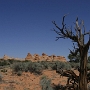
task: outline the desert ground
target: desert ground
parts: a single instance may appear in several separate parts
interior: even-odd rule
[[[60,77],[60,74],[56,73],[56,70],[46,69],[48,70],[44,70],[43,69],[42,74],[38,75],[30,72],[22,72],[22,76],[21,74],[20,76],[14,73],[13,72],[11,68],[9,67],[4,67],[0,69],[0,74],[1,76],[0,77],[2,77],[0,83],[0,90],[42,90],[42,86],[40,85],[40,81],[42,77],[46,77],[47,78],[51,81],[51,85],[52,87],[55,86],[60,85],[58,84],[62,85],[66,85],[67,81],[67,77]],[[78,71],[76,70],[73,71],[78,74]],[[5,71],[2,71],[3,70]]]

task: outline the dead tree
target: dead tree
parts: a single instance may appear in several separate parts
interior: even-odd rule
[[[68,90],[72,90],[69,88],[74,88],[72,89],[77,90],[78,86],[78,80],[79,82],[78,78],[79,80],[79,76],[78,76],[71,70],[68,70],[64,71],[62,75],[66,77],[68,77],[66,87],[67,87],[70,89]]]
[[[73,83],[78,83],[78,81],[79,77],[71,70],[68,70],[64,71],[62,75],[66,77],[69,77],[68,81],[69,80],[71,80],[75,82]]]
[[[66,27],[65,20],[66,15],[64,15],[63,18],[62,23],[62,27],[61,28],[57,25],[55,21],[52,21],[52,22],[55,26],[57,29],[58,30],[54,29],[52,30],[54,31],[59,35],[56,40],[60,39],[61,38],[66,39],[67,38],[71,39],[74,43],[73,42],[74,48],[73,46],[74,50],[72,51],[71,49],[70,52],[71,54],[75,56],[76,56],[79,51],[80,54],[80,59],[81,57],[80,62],[80,71],[79,78],[80,76],[79,81],[79,90],[87,90],[87,59],[88,53],[90,42],[90,32],[86,32],[84,24],[84,23],[83,19],[79,25],[78,18],[78,16],[75,23],[74,22],[75,26],[74,30],[75,30],[74,32],[72,28],[70,28]],[[87,43],[84,42],[85,36],[85,35],[89,35],[89,38]],[[76,42],[77,46],[76,48],[75,44]]]

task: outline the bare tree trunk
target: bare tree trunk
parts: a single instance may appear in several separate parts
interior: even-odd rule
[[[62,28],[59,27],[55,22],[54,20],[53,23],[59,31],[58,31],[54,29],[54,31],[60,36],[55,38],[58,38],[55,40],[58,40],[60,38],[64,38],[64,39],[68,38],[72,40],[72,41],[77,43],[78,44],[78,48],[75,48],[75,44],[74,47],[74,51],[71,51],[70,49],[70,53],[75,56],[78,54],[79,51],[81,59],[80,62],[80,67],[79,82],[79,90],[87,90],[87,56],[90,44],[90,31],[88,32],[86,32],[84,25],[84,24],[83,20],[79,26],[78,20],[78,16],[76,20],[76,21],[75,25],[76,23],[75,32],[76,30],[76,35],[72,32],[72,28],[70,29],[67,28],[65,22],[64,24],[64,20],[66,16],[65,14],[63,17],[62,26]],[[84,36],[88,34],[89,35],[89,39],[87,43],[85,45],[84,42],[84,38],[85,40]],[[84,32],[82,31],[84,28]],[[82,27],[83,25],[83,29]]]
[[[87,90],[87,50],[83,50],[82,54],[81,54],[80,67],[80,73],[79,78],[80,76],[79,85],[79,90]]]

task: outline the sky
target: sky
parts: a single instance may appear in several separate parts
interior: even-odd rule
[[[86,30],[89,31],[90,29],[90,25],[89,27],[90,21],[90,0],[0,0],[0,57],[3,57],[3,55],[7,55],[11,57],[15,57],[24,58],[27,56],[27,53],[31,53],[32,55],[36,53],[40,55],[42,55],[42,53],[46,53],[48,55],[53,55],[59,56],[57,55],[64,56],[68,60],[67,56],[68,56],[70,52],[69,49],[73,50],[72,49],[72,45],[73,45],[70,39],[60,39],[57,41],[55,41],[57,36],[59,36],[53,31],[52,31],[54,27],[57,30],[55,27],[52,23],[52,21],[56,21],[56,22],[61,28],[62,19],[63,15],[69,13],[65,19],[65,22],[67,26],[71,26],[71,24],[74,28],[74,23],[77,17],[80,19],[78,20],[84,20]],[[88,40],[88,37],[86,37],[86,40]]]

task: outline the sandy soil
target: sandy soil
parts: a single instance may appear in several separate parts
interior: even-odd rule
[[[3,79],[1,83],[0,81],[0,90],[41,90],[40,82],[40,78],[43,76],[47,76],[50,80],[51,78],[51,84],[58,85],[58,84],[65,85],[67,82],[67,77],[61,77],[60,79],[60,75],[58,73],[57,74],[55,70],[44,70],[42,73],[42,75],[34,75],[33,73],[27,72],[23,72],[21,76],[17,76],[16,74],[12,74],[12,70],[11,69],[7,69],[7,72],[0,72],[2,74],[3,78],[1,79]],[[76,73],[78,72],[76,71],[75,71]]]

